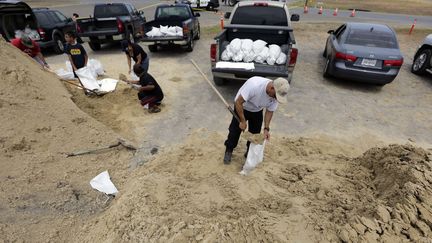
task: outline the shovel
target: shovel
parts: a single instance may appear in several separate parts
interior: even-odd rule
[[[216,88],[202,71],[193,59],[190,60],[195,67],[205,79],[211,87],[219,97],[225,105],[226,107],[240,124],[240,120],[238,116],[235,112],[234,110],[227,102]],[[252,143],[257,144],[261,144],[263,143],[265,139],[263,135],[261,134],[253,134],[248,131],[244,131],[244,138]]]

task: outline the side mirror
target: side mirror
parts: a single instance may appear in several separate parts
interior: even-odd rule
[[[195,13],[194,16],[196,17],[200,17],[201,16],[200,13]]]
[[[300,17],[299,14],[292,14],[291,17],[291,21],[299,21]]]
[[[231,12],[226,12],[224,15],[225,20],[226,19],[229,19],[231,14]]]
[[[334,30],[330,30],[326,33],[331,34],[335,33],[334,32]]]

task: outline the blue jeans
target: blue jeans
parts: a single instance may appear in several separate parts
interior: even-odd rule
[[[149,68],[149,58],[148,56],[142,61],[141,65],[142,69],[143,67],[144,73],[147,73]]]

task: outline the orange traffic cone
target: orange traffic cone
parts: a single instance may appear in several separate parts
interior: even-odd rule
[[[336,8],[333,13],[333,16],[337,16],[338,12],[338,8]]]
[[[221,14],[220,21],[220,26],[223,31],[224,28],[224,19],[222,15]]]
[[[322,14],[323,12],[323,7],[321,6],[318,12],[318,14]]]
[[[355,17],[356,14],[355,9],[353,9],[351,14],[350,17]]]
[[[304,7],[304,13],[308,13],[308,8],[306,4]]]

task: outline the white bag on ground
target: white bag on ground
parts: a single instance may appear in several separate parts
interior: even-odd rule
[[[257,40],[253,42],[253,51],[256,53],[260,53],[264,48],[264,46],[265,48],[267,44],[268,43],[262,40]]]
[[[253,41],[250,39],[242,39],[241,49],[245,55],[249,54],[250,51],[251,53],[253,46]]]
[[[236,38],[231,41],[229,47],[230,45],[230,49],[233,53],[235,56],[239,51],[240,53],[241,49],[242,41],[240,39]]]
[[[260,53],[256,55],[255,60],[255,62],[259,63],[263,63],[265,62],[267,58],[269,53],[269,49],[268,47],[264,47]]]
[[[111,194],[116,195],[118,192],[117,188],[115,186],[110,179],[110,177],[108,171],[104,171],[92,179],[90,182],[91,187],[99,191],[109,195]]]
[[[281,52],[281,48],[277,45],[272,44],[272,45],[269,46],[269,54],[266,60],[269,65],[274,65]]]
[[[60,79],[65,80],[74,80],[75,78],[73,72],[69,72],[66,70],[62,68],[55,71],[55,72]]]
[[[100,86],[100,91],[105,92],[110,92],[114,91],[118,82],[118,80],[110,78],[104,78],[106,79],[98,80],[97,82]]]
[[[266,142],[265,140],[262,144],[257,144],[251,143],[249,149],[247,156],[246,161],[240,174],[244,175],[248,175],[257,165],[263,161],[264,155],[264,150]]]
[[[93,90],[100,90],[100,87],[95,77],[93,76],[92,71],[89,67],[85,67],[78,69],[75,73],[79,78],[81,83],[86,89]]]
[[[282,51],[276,61],[277,64],[282,65],[280,64],[284,64],[286,63],[287,55],[284,53]]]
[[[104,75],[105,73],[102,65],[100,61],[93,59],[89,59],[87,66],[88,66],[95,71],[95,72],[98,76],[100,75]]]

